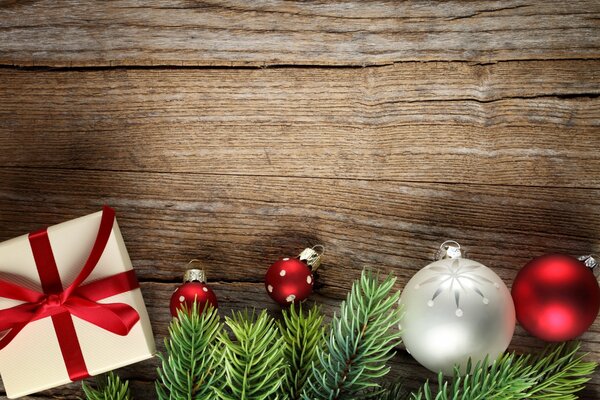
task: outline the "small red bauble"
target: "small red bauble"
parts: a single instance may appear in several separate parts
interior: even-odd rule
[[[592,270],[581,261],[568,255],[560,254],[550,254],[532,260],[521,269],[513,282],[512,293],[518,321],[529,333],[543,340],[552,342],[570,340],[584,333],[594,321],[600,309],[600,288]]]
[[[217,298],[211,288],[206,285],[205,271],[197,269],[191,269],[186,271],[184,278],[184,284],[177,288],[172,295],[170,302],[170,312],[173,317],[177,317],[177,312],[185,306],[187,310],[191,310],[195,302],[199,312],[202,313],[207,304],[211,304],[214,308],[218,307]]]
[[[294,302],[300,302],[304,300],[311,294],[314,283],[313,271],[317,269],[320,263],[322,252],[315,251],[314,248],[307,248],[296,258],[283,258],[274,263],[268,270],[265,277],[265,287],[270,297],[282,306],[288,305]]]

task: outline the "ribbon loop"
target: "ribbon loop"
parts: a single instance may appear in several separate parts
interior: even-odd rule
[[[105,206],[102,211],[102,216],[97,236],[88,258],[73,283],[63,290],[46,229],[28,235],[43,289],[42,293],[0,279],[0,297],[21,301],[25,303],[0,311],[0,332],[7,332],[0,340],[0,350],[7,346],[29,323],[51,316],[63,357],[71,380],[83,379],[88,375],[71,316],[72,315],[118,335],[124,336],[128,334],[139,319],[139,313],[132,307],[123,303],[99,303],[102,299],[133,290],[139,286],[133,270],[111,276],[88,284],[82,285],[95,268],[104,251],[114,224],[115,214],[112,208]]]

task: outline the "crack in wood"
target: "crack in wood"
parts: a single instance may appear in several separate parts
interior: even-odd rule
[[[510,63],[564,62],[575,61],[599,61],[600,57],[591,56],[589,57],[545,58],[525,58],[503,59],[485,61],[481,60],[446,59],[411,59],[383,62],[347,64],[295,63],[258,63],[254,62],[243,65],[234,63],[202,65],[186,65],[182,60],[180,64],[163,64],[159,62],[151,65],[135,64],[122,64],[109,60],[108,65],[78,65],[71,62],[69,66],[57,66],[41,64],[30,65],[0,63],[0,69],[9,70],[35,72],[74,72],[124,70],[140,71],[151,70],[163,71],[174,70],[215,70],[234,71],[270,69],[318,69],[331,70],[383,68],[396,65],[402,66],[408,64],[460,64],[472,66],[486,66]]]
[[[466,15],[459,16],[447,18],[450,21],[478,17],[484,14],[488,14],[500,12],[500,11],[520,9],[529,7],[530,5],[522,4],[520,5],[510,6],[504,7],[500,7],[492,9],[477,10],[476,12]]]

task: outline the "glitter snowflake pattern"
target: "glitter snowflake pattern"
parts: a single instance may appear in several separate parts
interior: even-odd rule
[[[436,275],[416,284],[414,289],[418,289],[422,286],[437,283],[437,287],[427,304],[429,307],[433,307],[435,303],[435,299],[446,290],[454,296],[456,307],[455,313],[457,317],[463,317],[463,311],[460,307],[460,295],[470,289],[480,296],[483,304],[489,304],[489,300],[482,291],[481,286],[486,284],[493,285],[497,291],[500,287],[499,284],[477,273],[482,266],[477,264],[468,264],[470,260],[460,259],[456,259],[445,265],[437,265],[425,268],[438,273]]]

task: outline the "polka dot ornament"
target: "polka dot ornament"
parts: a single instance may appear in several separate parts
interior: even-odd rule
[[[294,302],[300,302],[306,299],[312,292],[314,282],[313,269],[319,265],[321,254],[310,248],[304,250],[298,258],[283,258],[274,263],[268,270],[265,277],[265,287],[267,292],[270,297],[282,306],[286,306]],[[307,254],[307,258],[302,256]]]
[[[173,317],[177,317],[178,310],[185,308],[189,310],[193,307],[195,302],[200,314],[204,310],[207,304],[211,304],[215,308],[219,307],[216,295],[208,285],[206,285],[204,271],[200,270],[187,270],[184,279],[184,284],[177,288],[172,295],[170,303],[170,312]]]

